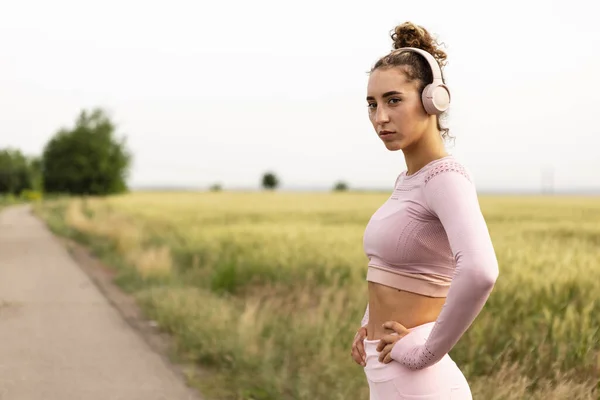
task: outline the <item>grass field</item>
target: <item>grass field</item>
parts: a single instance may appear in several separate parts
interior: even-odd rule
[[[219,193],[139,193],[102,199],[47,201],[35,207],[53,230],[90,246],[106,261],[118,269],[117,281],[124,289],[135,294],[147,315],[176,338],[179,357],[211,372],[211,379],[194,380],[208,399],[321,399],[325,400],[368,399],[368,388],[362,369],[349,356],[351,343],[367,302],[365,275],[367,260],[362,250],[362,235],[369,217],[386,198],[388,194],[361,193]],[[480,202],[494,242],[500,268],[499,279],[487,305],[451,354],[470,382],[475,399],[495,400],[532,399],[599,399],[600,391],[600,198],[536,197],[481,197]]]

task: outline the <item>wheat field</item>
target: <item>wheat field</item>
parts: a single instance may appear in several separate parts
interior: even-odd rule
[[[362,249],[362,234],[371,214],[387,199],[387,193],[238,193],[219,192],[213,193],[137,193],[100,199],[68,199],[40,202],[35,210],[56,233],[74,238],[90,247],[118,270],[117,283],[136,296],[146,315],[175,337],[179,359],[197,364],[211,376],[190,377],[190,382],[201,389],[207,400],[323,399],[327,400],[368,399],[368,387],[361,367],[350,358],[350,347],[367,303],[366,258]],[[490,231],[499,262],[500,276],[486,307],[450,354],[471,384],[474,399],[499,400],[528,399],[599,399],[600,391],[600,197],[480,196],[480,203]]]

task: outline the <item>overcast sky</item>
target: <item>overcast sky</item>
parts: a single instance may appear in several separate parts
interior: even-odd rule
[[[262,173],[271,169],[279,175],[283,187],[329,187],[340,178],[354,187],[390,188],[397,174],[407,167],[401,152],[388,152],[369,124],[365,98],[368,71],[377,58],[391,50],[390,30],[407,19],[424,26],[445,43],[449,61],[444,73],[453,95],[448,124],[456,142],[447,149],[471,169],[479,189],[540,190],[544,169],[553,168],[555,189],[600,189],[600,94],[600,30],[595,23],[600,7],[592,0],[483,2],[479,1],[281,1],[267,0],[209,1],[53,0],[0,0],[0,147],[17,147],[29,154],[40,154],[45,143],[59,128],[71,126],[82,108],[104,107],[118,124],[118,134],[126,136],[135,158],[129,179],[131,186],[172,185],[203,187],[218,181],[225,187],[258,187]]]

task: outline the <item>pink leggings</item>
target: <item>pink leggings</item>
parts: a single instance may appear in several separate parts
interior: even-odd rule
[[[412,371],[393,360],[387,364],[378,361],[379,353],[376,349],[379,340],[370,340],[364,339],[364,344],[366,355],[366,365],[364,369],[370,390],[370,400],[472,400],[470,388],[462,372],[447,353],[438,363],[422,370]],[[414,343],[424,343],[435,322],[431,322],[412,328],[410,333],[399,340],[409,340]]]

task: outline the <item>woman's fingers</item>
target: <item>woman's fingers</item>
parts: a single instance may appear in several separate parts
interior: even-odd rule
[[[351,354],[354,361],[358,364],[362,366],[364,366],[364,357],[363,357],[360,349],[359,348],[360,344],[360,340],[356,340],[358,341],[355,341],[352,347],[352,351]]]
[[[366,328],[362,327],[364,328],[359,329],[356,334],[353,342],[351,354],[356,363],[362,366],[365,366],[366,358],[366,353],[365,355],[363,340],[366,336]]]
[[[384,347],[383,348],[379,355],[379,361],[383,363],[388,363],[391,361],[391,357],[388,357],[389,354],[395,343],[396,342],[391,342],[393,343],[388,344]]]
[[[399,335],[395,335],[389,334],[391,335],[386,335],[381,338],[376,348],[377,351],[380,352],[384,349],[385,346],[391,343],[393,343],[401,337]]]
[[[377,347],[377,351],[382,351],[387,344],[394,343],[401,338],[411,332],[405,327],[397,321],[388,321],[381,325],[385,328],[393,330],[396,333],[383,336],[380,341]]]
[[[409,333],[409,330],[397,321],[388,321],[383,324],[383,328],[391,329],[400,334],[405,334]]]
[[[377,346],[376,350],[380,353],[378,358],[380,362],[384,363],[388,363],[392,361],[390,353],[395,343],[403,337],[410,333],[410,330],[405,327],[397,321],[388,321],[383,324],[383,328],[391,329],[396,333],[383,336],[380,340]]]
[[[358,344],[358,348],[360,353],[362,357],[363,363],[366,363],[366,353],[364,347],[364,340],[367,336],[368,332],[366,327],[362,327],[360,330],[361,334],[360,336],[360,340]]]
[[[362,338],[358,341],[357,346],[356,346],[363,366],[366,361],[366,356],[364,348],[364,344]]]

